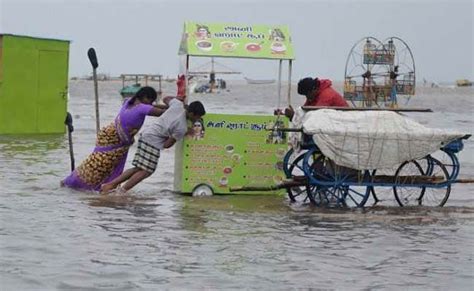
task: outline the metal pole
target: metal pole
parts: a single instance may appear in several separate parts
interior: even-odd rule
[[[162,76],[160,75],[158,76],[159,82],[159,96],[161,99],[162,95]]]
[[[289,60],[288,75],[288,93],[287,98],[288,106],[291,106],[291,88],[292,70],[292,60]]]
[[[94,67],[93,70],[93,77],[94,83],[95,101],[96,120],[96,133],[98,133],[100,129],[100,125],[99,108],[99,102],[98,89],[98,85],[96,69]]]
[[[280,58],[279,63],[278,80],[278,107],[280,107],[281,103],[281,83],[282,67],[282,61]]]
[[[185,73],[185,83],[186,95],[183,103],[186,105],[189,97],[189,87],[188,80],[189,66],[189,62],[190,60],[189,55],[186,55]]]

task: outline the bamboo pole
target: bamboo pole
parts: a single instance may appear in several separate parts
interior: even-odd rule
[[[279,184],[267,186],[256,185],[254,186],[241,186],[231,187],[229,188],[230,192],[245,191],[270,191],[277,190],[285,188],[298,187],[305,186],[306,184],[306,180],[299,181],[289,180],[290,181],[285,181]]]

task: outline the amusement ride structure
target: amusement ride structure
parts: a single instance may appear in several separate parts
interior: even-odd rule
[[[415,65],[412,52],[406,42],[397,37],[390,37],[383,42],[373,37],[365,37],[359,41],[352,47],[347,59],[345,68],[344,97],[356,107],[382,107],[397,108],[400,101],[398,97],[403,97],[406,105],[415,93]]]

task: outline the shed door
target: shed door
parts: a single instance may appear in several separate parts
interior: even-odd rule
[[[40,50],[39,55],[39,65],[37,111],[38,109],[37,119],[38,133],[60,133],[65,131],[65,127],[64,123],[67,109],[68,63],[68,52],[64,51],[54,51]]]

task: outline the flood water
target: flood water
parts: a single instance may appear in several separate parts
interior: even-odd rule
[[[398,208],[391,191],[381,192],[382,202],[379,206],[348,210],[328,210],[292,203],[284,196],[235,196],[191,197],[173,193],[174,150],[163,151],[157,172],[134,189],[129,196],[102,196],[59,187],[59,181],[70,172],[68,140],[66,134],[35,136],[0,136],[0,290],[79,290],[202,289],[209,290],[232,289],[251,289],[274,290],[300,289],[357,290],[363,289],[414,290],[472,290],[474,282],[474,184],[455,184],[445,208]],[[474,88],[419,88],[416,96],[409,102],[412,107],[431,107],[436,112],[411,114],[413,118],[430,127],[450,128],[473,133]],[[210,113],[271,114],[274,107],[286,105],[286,94],[279,99],[275,85],[247,85],[228,81],[229,92],[191,97],[203,101]],[[74,119],[73,145],[77,165],[93,149],[95,134],[93,84],[87,81],[71,81],[69,109]],[[120,106],[121,82],[99,82],[101,124],[112,120]],[[468,140],[459,156],[462,166],[460,178],[474,178],[474,140]],[[176,93],[174,84],[164,83],[164,95]],[[293,92],[292,104],[302,104],[304,100]],[[132,146],[128,166],[135,150]]]

